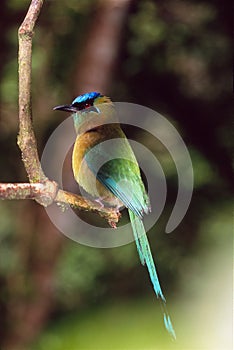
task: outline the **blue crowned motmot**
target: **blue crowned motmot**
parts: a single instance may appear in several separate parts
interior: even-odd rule
[[[107,205],[113,207],[118,211],[121,206],[125,206],[128,210],[133,233],[141,263],[147,266],[152,284],[157,297],[161,300],[165,327],[174,339],[176,337],[175,332],[166,308],[166,300],[162,292],[150,247],[143,223],[143,215],[149,213],[150,209],[150,202],[141,178],[140,170],[136,159],[132,149],[119,124],[113,121],[113,116],[115,116],[115,109],[114,105],[109,98],[97,92],[90,92],[79,96],[69,105],[61,105],[54,108],[54,110],[66,111],[72,113],[75,128],[77,136],[74,147],[72,157],[72,166],[75,179],[84,190],[92,196]],[[117,149],[105,149],[105,152],[110,152],[109,160],[103,164],[104,157],[98,145],[110,139],[121,139],[121,146]],[[100,161],[103,165],[99,167]]]

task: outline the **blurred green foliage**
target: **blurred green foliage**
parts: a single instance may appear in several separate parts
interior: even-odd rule
[[[204,221],[199,225],[200,237],[198,243],[200,248],[196,255],[190,255],[180,261],[181,267],[179,281],[179,290],[173,298],[173,293],[169,291],[169,304],[178,337],[176,343],[168,338],[162,324],[160,308],[152,295],[140,299],[135,297],[120,299],[116,297],[101,304],[96,302],[92,306],[82,311],[78,314],[73,312],[60,318],[56,323],[52,322],[45,332],[32,348],[34,350],[42,350],[46,348],[53,350],[68,349],[68,350],[85,349],[142,349],[147,350],[154,349],[171,350],[204,349],[208,350],[221,349],[230,350],[232,343],[232,309],[231,305],[232,295],[232,282],[230,277],[232,273],[232,251],[230,226],[232,222],[230,214],[230,203],[226,202],[225,206],[221,212],[218,207],[212,208]],[[206,231],[204,236],[204,222],[206,226]]]
[[[52,350],[69,349],[69,350],[84,349],[101,349],[105,350],[110,349],[154,349],[156,343],[163,349],[167,349],[165,342],[165,335],[156,330],[160,328],[160,320],[159,309],[148,300],[130,300],[126,301],[120,301],[116,304],[108,302],[104,305],[98,306],[82,315],[81,318],[74,314],[57,323],[55,328],[52,326],[44,335],[36,346],[31,349],[36,350],[41,350],[48,347]]]
[[[72,309],[81,302],[79,298],[89,295],[95,297],[95,292],[98,294],[102,293],[102,287],[97,278],[106,268],[105,260],[101,250],[93,249],[89,249],[89,253],[86,247],[80,246],[81,249],[77,249],[77,245],[73,243],[67,245],[61,257],[60,263],[58,265],[57,270],[56,287],[58,298],[61,302]]]
[[[1,220],[0,231],[0,252],[1,250],[0,257],[0,278],[4,276],[9,275],[12,271],[17,269],[19,261],[18,260],[18,253],[16,248],[14,245],[14,233],[16,229],[16,223],[12,219],[12,208],[13,207],[1,202],[0,203]]]

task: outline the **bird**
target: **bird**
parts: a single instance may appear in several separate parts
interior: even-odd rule
[[[165,327],[173,339],[177,338],[166,305],[166,300],[162,291],[150,246],[143,223],[143,217],[150,212],[150,201],[141,177],[140,169],[138,163],[131,147],[117,119],[115,106],[111,99],[99,92],[93,91],[78,96],[69,104],[60,105],[53,108],[53,110],[64,111],[69,112],[73,118],[75,131],[77,136],[74,144],[72,156],[72,168],[75,180],[87,193],[97,200],[103,205],[107,205],[114,208],[118,212],[120,208],[126,207],[128,211],[134,238],[141,263],[147,267],[156,297],[160,300]],[[109,147],[101,148],[102,143],[113,139],[117,139],[121,140],[120,146],[116,147]]]

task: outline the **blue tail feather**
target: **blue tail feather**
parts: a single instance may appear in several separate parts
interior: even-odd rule
[[[129,210],[129,215],[131,223],[136,244],[141,263],[147,266],[149,273],[151,281],[153,285],[156,296],[161,299],[162,308],[165,327],[174,339],[176,338],[175,332],[169,315],[167,311],[166,304],[166,300],[162,292],[155,265],[151,252],[150,247],[145,230],[142,220],[136,214]]]

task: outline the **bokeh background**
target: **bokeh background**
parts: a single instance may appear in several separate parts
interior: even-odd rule
[[[152,108],[167,117],[181,134],[191,154],[195,178],[193,198],[188,213],[177,229],[169,235],[164,234],[166,224],[175,200],[177,191],[177,174],[172,159],[164,147],[138,130],[126,129],[126,133],[154,151],[167,176],[168,195],[165,211],[149,233],[152,250],[157,259],[158,270],[178,338],[177,342],[172,342],[164,329],[159,306],[152,289],[146,269],[141,266],[134,244],[112,249],[96,249],[80,245],[63,236],[50,222],[43,208],[32,201],[0,201],[0,348],[4,350],[26,350],[133,349],[228,350],[232,348],[232,233],[233,229],[231,196],[233,188],[231,153],[234,144],[231,135],[231,7],[219,0],[162,0],[101,0],[47,0],[44,5],[35,30],[33,49],[33,113],[35,129],[40,155],[50,134],[66,116],[51,111],[54,106],[69,102],[80,93],[95,90],[111,96],[114,101],[133,102]],[[17,115],[17,31],[27,11],[29,0],[1,0],[0,119],[0,182],[27,181],[16,140],[18,126]],[[68,187],[71,176],[69,164],[66,171]]]

